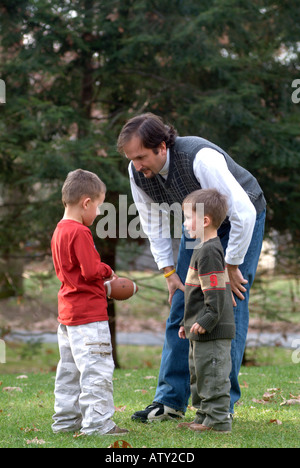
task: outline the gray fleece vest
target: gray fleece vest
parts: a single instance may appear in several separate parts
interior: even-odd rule
[[[211,148],[218,151],[224,156],[229,170],[248,195],[258,214],[262,212],[266,207],[266,203],[263,192],[254,176],[245,169],[240,166],[224,151],[216,145],[202,138],[193,136],[189,137],[177,137],[175,143],[170,149],[170,164],[168,176],[166,180],[159,174],[149,180],[141,173],[136,170],[132,163],[132,169],[135,182],[153,201],[160,204],[165,202],[171,205],[174,203],[182,203],[186,196],[192,192],[201,189],[201,186],[194,174],[193,165],[196,154],[203,148]]]

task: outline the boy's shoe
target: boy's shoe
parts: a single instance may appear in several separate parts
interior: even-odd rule
[[[117,436],[121,436],[125,434],[129,433],[129,430],[123,428],[117,427],[119,426],[114,426],[110,431],[102,435],[108,436],[107,435]]]
[[[201,432],[212,431],[224,434],[229,433],[231,433],[231,430],[217,430],[212,427],[209,427],[202,424],[191,424],[189,427],[190,430],[197,432]]]
[[[144,423],[156,421],[170,420],[179,419],[184,417],[184,413],[182,412],[166,406],[160,403],[155,403],[155,402],[145,408],[145,410],[134,413],[131,418],[132,420],[136,420]]]

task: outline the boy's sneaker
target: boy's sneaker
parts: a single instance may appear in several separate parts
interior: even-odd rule
[[[218,430],[212,427],[206,426],[202,424],[197,424],[197,423],[189,426],[189,429],[195,432],[203,432],[212,431],[220,433],[225,434],[231,433],[231,429],[225,430]]]
[[[180,419],[184,417],[184,413],[182,412],[166,406],[160,403],[155,403],[155,402],[145,408],[145,410],[134,413],[131,418],[132,420],[136,420],[144,423],[156,421],[171,420],[176,419]]]
[[[188,428],[193,425],[196,424],[196,421],[191,421],[193,422],[183,422],[179,424],[178,424],[177,428]]]

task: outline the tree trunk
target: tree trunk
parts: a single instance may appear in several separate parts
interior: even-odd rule
[[[118,239],[109,239],[109,241],[104,244],[102,240],[95,237],[95,244],[97,249],[99,245],[99,252],[101,256],[101,260],[106,263],[115,271],[116,261],[116,255],[117,243]],[[115,304],[114,300],[109,299],[108,302],[108,307],[109,323],[111,335],[112,344],[113,348],[113,357],[116,368],[120,367],[118,360],[117,353],[116,330],[116,311]]]
[[[23,283],[24,258],[13,258],[9,256],[5,256],[0,259],[0,299],[16,296],[21,296],[24,292]]]

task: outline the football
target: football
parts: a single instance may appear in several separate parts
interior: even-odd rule
[[[137,286],[134,282],[127,278],[118,277],[110,281],[106,281],[104,284],[106,291],[108,297],[119,301],[126,300],[133,296],[138,290]]]

